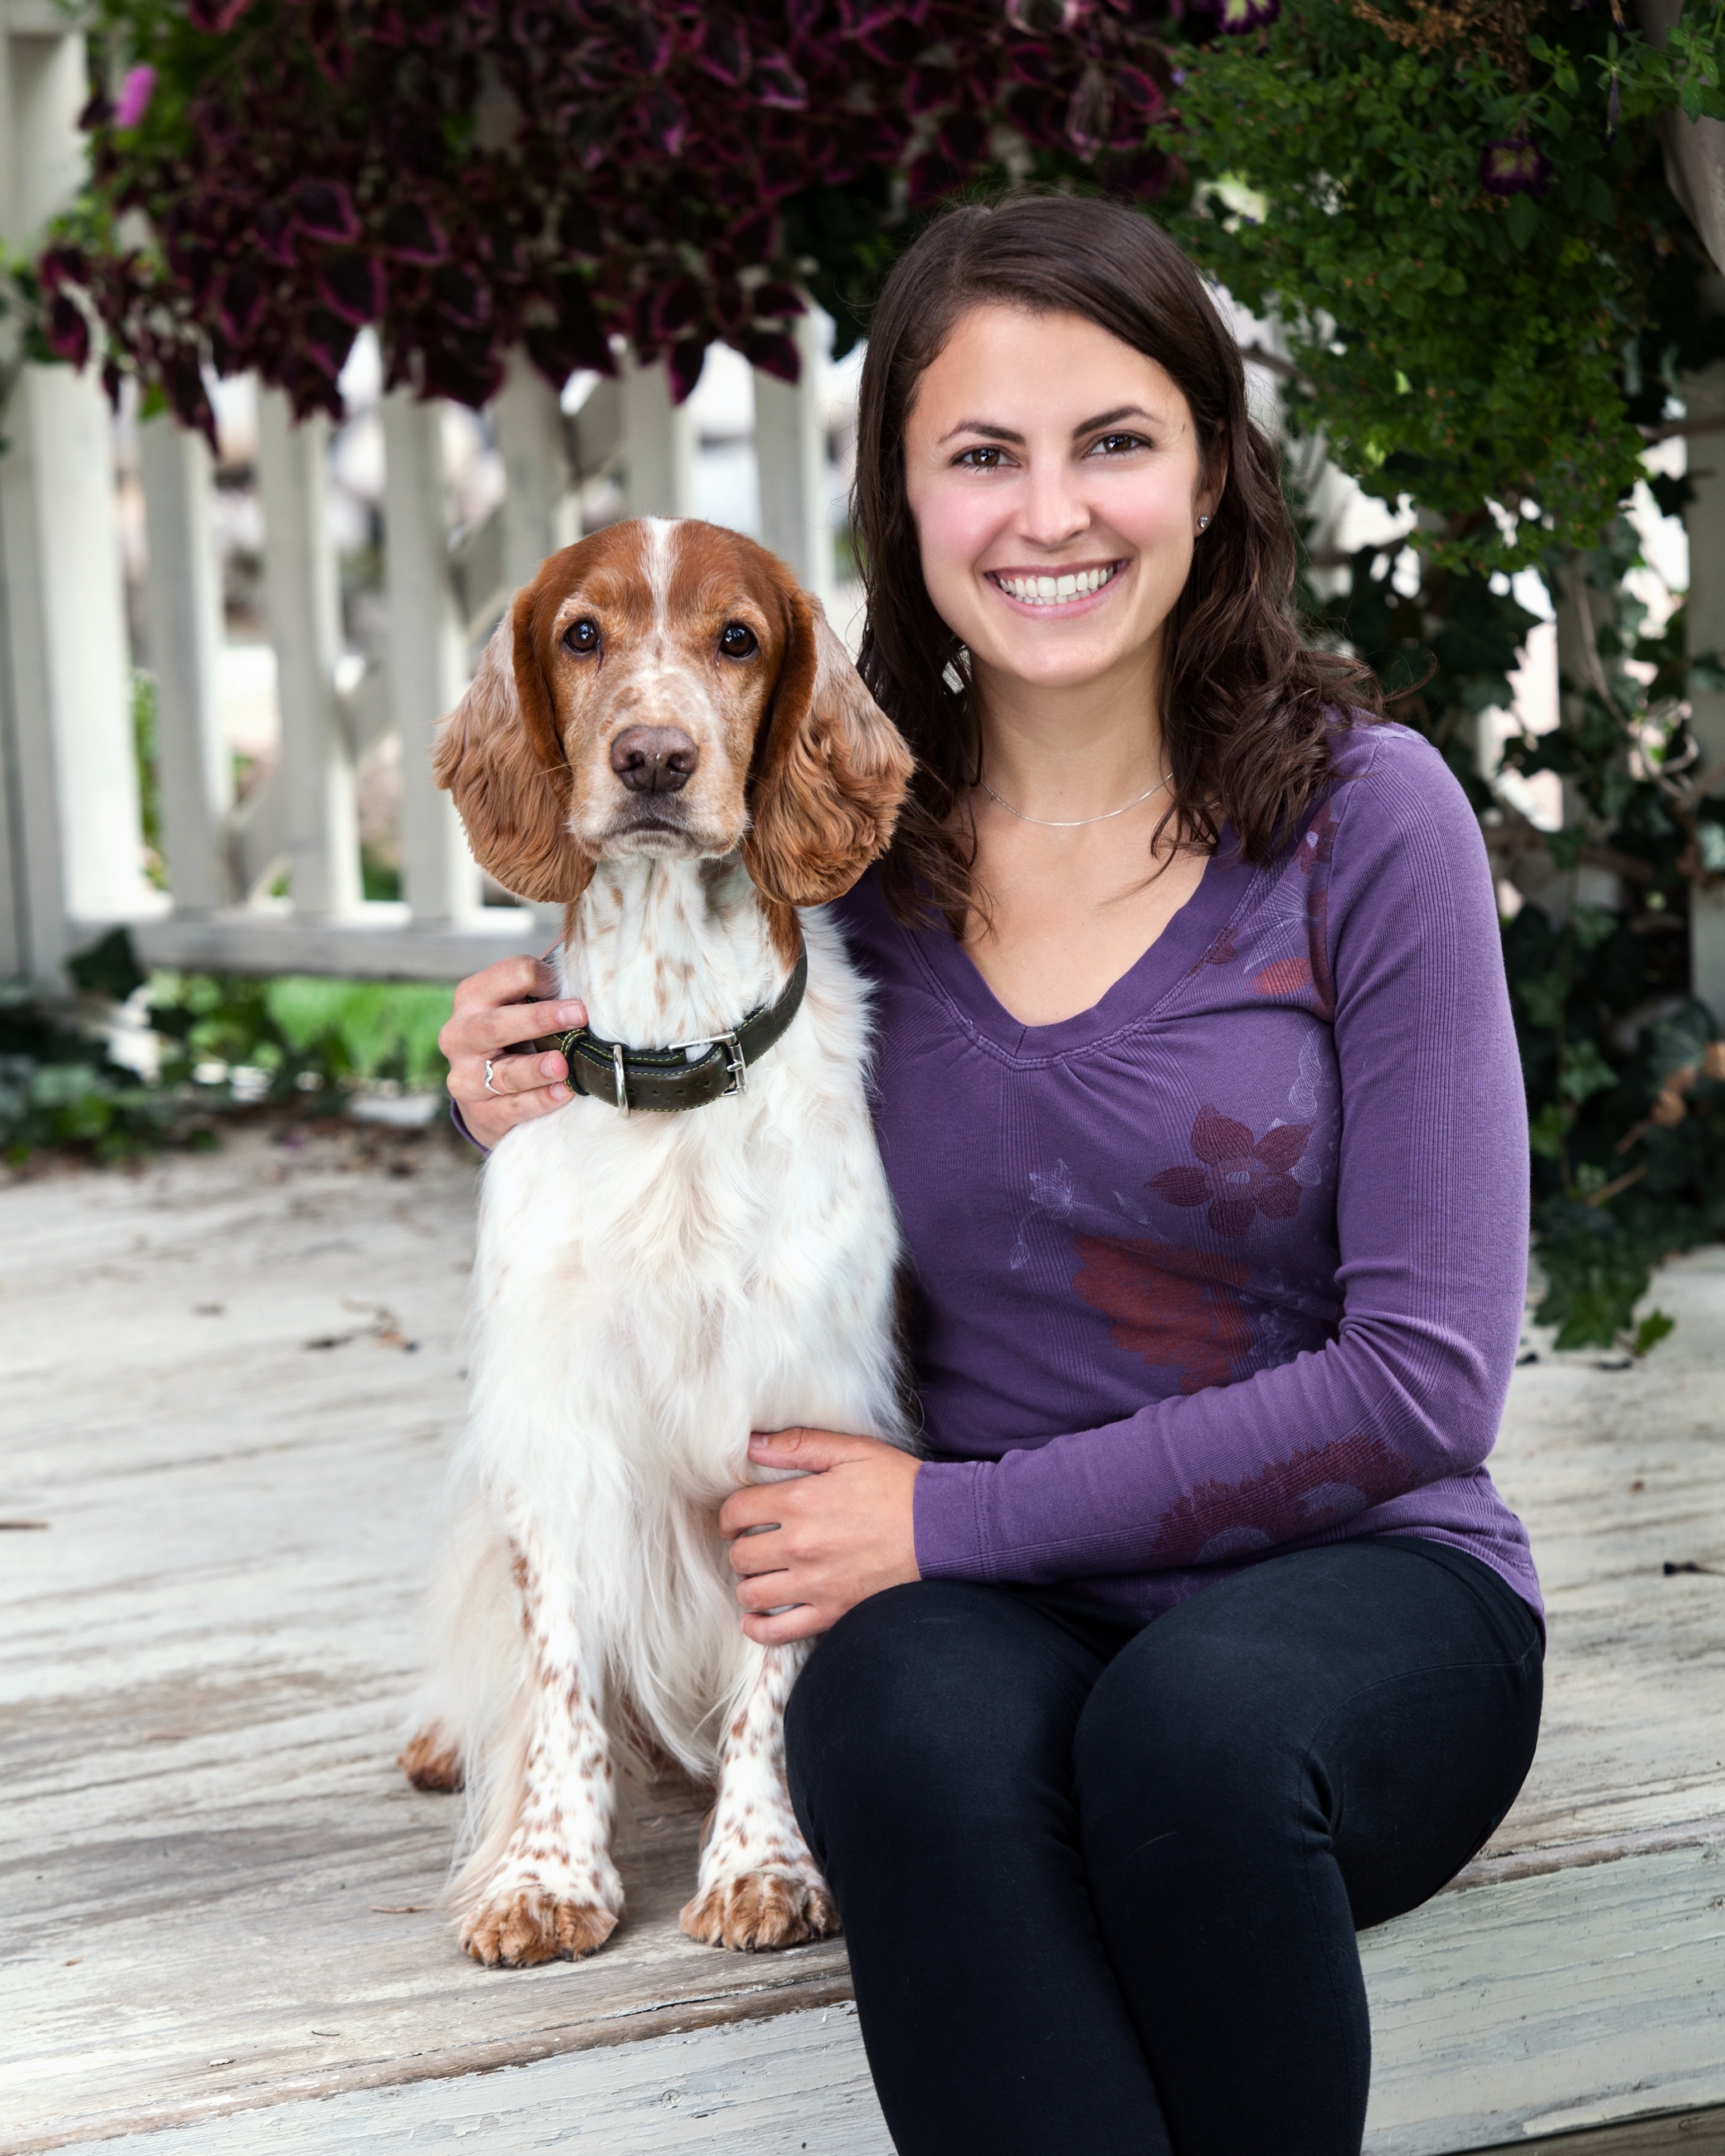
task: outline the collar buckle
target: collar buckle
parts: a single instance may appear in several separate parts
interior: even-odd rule
[[[716,1036],[716,1042],[722,1042],[728,1050],[727,1060],[731,1075],[731,1082],[719,1098],[726,1099],[741,1096],[747,1091],[747,1062],[738,1034],[734,1029]]]
[[[726,1029],[693,1040],[671,1043],[668,1052],[680,1050],[693,1058],[697,1050],[704,1053],[721,1045],[726,1050],[726,1061],[732,1081],[716,1099],[730,1099],[747,1091],[747,1066],[738,1029]]]

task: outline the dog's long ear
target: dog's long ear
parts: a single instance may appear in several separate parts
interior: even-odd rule
[[[770,896],[798,906],[821,904],[844,893],[889,845],[915,761],[898,732],[865,688],[844,645],[816,602],[785,580],[790,634],[752,785],[750,830],[743,843],[743,860],[757,887]]]
[[[572,779],[557,732],[551,700],[531,637],[532,585],[521,591],[490,641],[467,696],[439,726],[432,762],[436,783],[452,793],[476,860],[506,890],[531,901],[570,903],[580,897],[593,874],[593,861],[576,844],[567,827]]]

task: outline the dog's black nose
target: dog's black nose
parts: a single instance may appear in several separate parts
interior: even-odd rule
[[[697,767],[699,752],[694,742],[680,729],[656,726],[638,726],[627,729],[617,737],[610,751],[611,767],[628,789],[639,793],[673,793],[682,789]]]

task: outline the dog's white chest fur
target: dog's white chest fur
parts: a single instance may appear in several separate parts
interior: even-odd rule
[[[532,1487],[551,1506],[588,1520],[608,1490],[626,1491],[638,1516],[680,1503],[714,1507],[743,1476],[748,1431],[798,1424],[883,1436],[897,1435],[889,1330],[897,1235],[865,1104],[868,995],[829,921],[816,912],[803,917],[810,968],[803,1010],[735,1096],[681,1114],[628,1113],[588,1098],[511,1134],[485,1173],[477,1265],[482,1339],[475,1378],[475,1436],[490,1478]],[[607,886],[650,880],[667,915],[672,897],[701,896],[696,865],[678,862],[599,870],[566,962],[567,991],[587,1000],[594,1031],[644,1046],[700,1039],[773,998],[787,970],[760,939],[708,935],[704,953],[679,950],[661,918],[651,967],[621,945],[638,931],[639,902],[608,912]]]

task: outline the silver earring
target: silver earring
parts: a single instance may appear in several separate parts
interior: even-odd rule
[[[1206,515],[1198,519],[1198,529],[1200,533],[1204,530],[1211,521],[1210,516]]]

